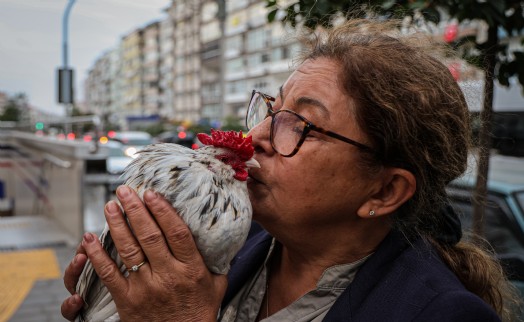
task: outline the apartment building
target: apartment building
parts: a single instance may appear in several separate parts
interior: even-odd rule
[[[142,85],[143,95],[143,115],[152,115],[159,114],[161,106],[160,72],[160,22],[153,22],[143,28],[143,81]]]
[[[213,0],[209,0],[202,3],[201,16],[201,27],[200,31],[201,51],[200,57],[201,65],[200,75],[201,83],[200,95],[201,97],[201,107],[200,120],[211,124],[215,124],[219,123],[223,116],[222,104],[223,78],[223,72],[224,72],[222,56],[222,45],[223,20],[221,21],[219,14],[220,9],[217,1]]]
[[[145,111],[144,108],[144,97],[142,92],[143,76],[143,37],[142,39],[143,29],[136,29],[122,38],[122,53],[121,57],[122,63],[123,90],[123,112],[129,115],[143,115]]]
[[[85,88],[85,102],[91,111],[98,115],[102,115],[108,112],[112,102],[111,91],[111,84],[113,80],[113,75],[111,75],[112,65],[112,51],[109,51],[102,54],[96,61],[93,67],[89,70],[87,79],[84,84]]]
[[[291,73],[290,65],[292,54],[301,47],[295,41],[285,41],[286,29],[279,23],[267,24],[267,11],[264,1],[256,1],[240,0],[228,3],[225,31],[226,42],[224,54],[225,60],[225,78],[226,86],[224,96],[224,114],[243,118],[245,114],[252,88],[275,95],[278,88],[287,78]]]
[[[124,87],[124,78],[122,75],[123,71],[122,66],[123,62],[121,58],[123,51],[123,43],[121,42],[112,50],[111,50],[109,55],[110,61],[110,76],[111,80],[110,85],[110,104],[107,109],[107,115],[112,123],[125,125],[125,113],[123,113]]]
[[[172,19],[174,28],[174,55],[175,59],[174,78],[174,105],[173,113],[177,121],[198,122],[200,119],[201,108],[200,91],[201,86],[200,73],[201,68],[200,53],[200,37],[201,17],[200,13],[202,4],[202,0],[195,0],[191,1],[180,1],[176,3],[173,1],[172,5],[167,9],[170,19]]]
[[[95,112],[108,112],[123,119],[127,116],[141,116],[158,115],[173,121],[196,123],[204,121],[217,127],[227,117],[243,118],[252,89],[257,89],[275,95],[277,88],[289,77],[291,57],[300,46],[295,42],[286,40],[285,36],[287,32],[280,23],[268,24],[264,0],[245,0],[223,1],[224,8],[215,0],[196,0],[192,1],[173,1],[165,11],[167,15],[162,20],[137,29],[124,36],[115,50],[96,63],[86,82],[86,105]]]
[[[174,36],[173,21],[170,19],[165,19],[160,21],[159,32],[160,63],[159,66],[159,84],[160,106],[159,115],[167,119],[175,119],[174,110]]]

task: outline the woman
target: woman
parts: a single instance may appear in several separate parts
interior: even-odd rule
[[[460,89],[445,66],[425,51],[429,46],[416,38],[402,39],[392,35],[387,24],[353,21],[329,31],[325,36],[314,39],[297,69],[280,88],[276,98],[254,91],[249,107],[247,121],[261,168],[251,171],[248,185],[255,219],[264,229],[253,233],[232,264],[228,284],[224,276],[211,275],[204,266],[187,229],[167,203],[153,193],[145,194],[145,207],[135,194],[125,187],[118,188],[118,196],[137,235],[135,241],[115,204],[109,202],[105,212],[115,240],[127,251],[123,255],[129,263],[141,263],[147,254],[149,262],[126,280],[103,252],[93,235],[87,234],[64,278],[67,287],[73,293],[77,277],[88,256],[113,295],[122,320],[197,321],[251,321],[495,321],[510,319],[509,302],[512,298],[511,289],[499,265],[488,253],[469,243],[461,240],[460,223],[447,207],[445,186],[465,170],[469,138],[468,109]],[[83,302],[74,294],[62,306],[63,315],[71,320]],[[159,225],[150,220],[149,210]]]

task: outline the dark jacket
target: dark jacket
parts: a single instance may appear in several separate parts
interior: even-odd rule
[[[421,239],[409,242],[399,233],[394,231],[389,234],[379,246],[376,251],[361,267],[349,287],[341,294],[323,321],[403,321],[461,321],[500,321],[496,313],[478,297],[467,290],[436,254],[434,248]],[[232,267],[228,276],[229,283],[223,304],[227,304],[249,278],[253,276],[266,257],[272,238],[266,231],[260,229],[250,235],[244,246],[232,262]]]

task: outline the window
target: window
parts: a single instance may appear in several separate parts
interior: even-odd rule
[[[217,21],[213,21],[211,22],[206,24],[201,27],[201,34],[200,36],[203,43],[209,42],[216,39],[220,38],[220,31],[219,22]]]
[[[236,0],[234,1],[227,1],[227,3],[226,8],[227,12],[235,11],[235,10],[243,8],[247,6],[248,2],[248,0]]]
[[[243,65],[243,58],[241,57],[227,61],[226,64],[226,70],[228,73],[232,73],[243,70],[244,66]]]
[[[241,81],[235,81],[227,83],[227,93],[229,94],[242,93],[246,93],[247,89],[246,86],[246,82],[243,80],[239,80]]]
[[[270,60],[270,55],[267,53],[262,53],[261,56],[261,62],[269,62]]]
[[[524,237],[520,231],[518,226],[515,222],[515,219],[511,213],[505,200],[500,197],[489,195],[485,210],[484,227],[485,237],[494,249],[496,253],[500,254],[511,253],[524,253]],[[470,194],[460,193],[451,188],[452,194],[451,202],[454,208],[460,218],[462,223],[462,227],[464,231],[471,231],[472,227],[473,208]]]
[[[225,49],[228,50],[236,50],[241,51],[243,46],[242,35],[236,35],[226,39],[226,44]]]
[[[254,51],[262,49],[266,47],[267,45],[268,39],[268,35],[267,31],[263,28],[261,28],[248,32],[247,37],[247,42],[246,49],[249,51]]]
[[[204,4],[203,5],[201,11],[202,21],[206,22],[213,19],[217,16],[218,12],[218,6],[217,2],[208,2]]]

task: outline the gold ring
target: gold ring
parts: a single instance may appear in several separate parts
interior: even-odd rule
[[[142,261],[142,262],[127,269],[128,272],[137,272],[140,267],[146,263],[146,261]]]

